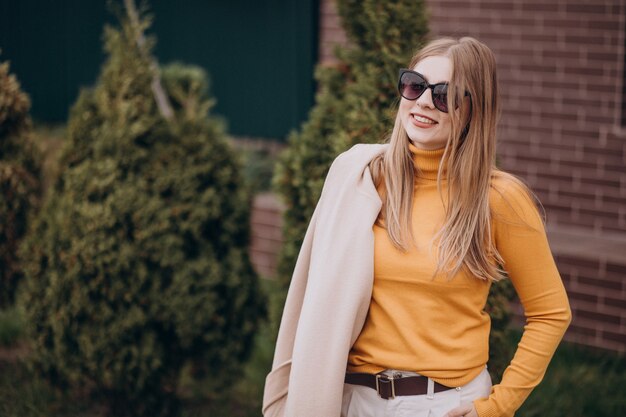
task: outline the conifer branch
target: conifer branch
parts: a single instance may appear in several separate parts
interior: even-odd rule
[[[135,31],[136,41],[141,54],[149,61],[153,76],[151,86],[160,114],[166,119],[169,120],[173,117],[173,110],[168,98],[161,84],[159,67],[155,58],[149,56],[145,46],[145,38],[139,20],[139,16],[133,0],[124,0],[124,2],[130,22]]]

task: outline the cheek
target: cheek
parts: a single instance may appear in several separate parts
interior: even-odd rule
[[[410,111],[414,103],[410,101],[403,98],[402,97],[399,107],[399,111],[402,117],[406,117]]]
[[[446,117],[442,119],[440,119],[440,121],[439,126],[441,130],[447,134],[451,129],[451,121],[450,117]]]

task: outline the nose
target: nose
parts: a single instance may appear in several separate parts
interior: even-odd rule
[[[419,107],[426,108],[434,109],[434,105],[432,97],[432,92],[430,88],[427,88],[424,92],[415,102]]]

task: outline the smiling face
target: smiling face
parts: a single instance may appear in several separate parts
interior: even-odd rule
[[[410,140],[418,148],[428,150],[440,149],[446,145],[451,129],[451,122],[449,114],[440,111],[433,106],[431,89],[427,89],[418,99],[413,101],[401,98],[399,109],[399,116]],[[430,84],[450,81],[452,73],[452,62],[447,56],[429,56],[418,62],[413,69],[423,75]]]

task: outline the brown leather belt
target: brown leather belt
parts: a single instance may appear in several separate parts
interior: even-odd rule
[[[423,376],[414,376],[398,377],[388,376],[384,374],[354,373],[346,373],[345,379],[345,383],[364,386],[375,389],[380,397],[384,399],[392,399],[398,396],[419,395],[423,395],[427,394],[428,382],[428,378]],[[453,388],[434,382],[434,393],[448,390]]]

